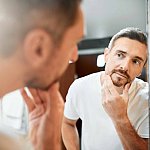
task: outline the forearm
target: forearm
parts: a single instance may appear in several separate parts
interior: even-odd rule
[[[62,129],[62,135],[64,144],[67,150],[79,150],[79,139],[78,132],[76,126],[72,126],[67,124],[63,124]]]
[[[128,118],[125,118],[127,119],[120,121],[122,122],[116,123],[115,122],[115,127],[118,134],[125,150],[147,150],[148,148],[148,142],[139,136],[134,129],[130,122]]]
[[[48,119],[45,119],[45,123],[43,125],[45,126],[41,127],[44,129],[43,136],[42,135],[43,142],[41,142],[42,146],[43,147],[39,150],[61,150],[61,128],[62,124],[63,112],[63,107],[55,110],[58,110],[55,113],[51,111],[52,112],[50,112],[51,116],[48,115]],[[50,109],[52,110],[54,108]]]
[[[55,109],[58,110],[54,113],[52,108],[51,111],[49,114],[45,115],[45,118],[42,119],[40,123],[39,121],[37,125],[38,127],[41,123],[40,128],[37,129],[34,122],[34,126],[32,126],[32,121],[30,124],[30,133],[29,135],[30,139],[32,142],[35,150],[61,150],[61,129],[62,123],[63,111],[63,107],[60,109]],[[50,114],[52,115],[49,115]]]
[[[32,142],[33,146],[35,150],[61,150],[61,126],[58,124],[49,123],[42,126],[45,128],[45,132],[39,134],[39,133],[36,129],[32,129],[32,133],[30,133],[29,138]],[[37,136],[35,137],[34,135],[36,134]]]
[[[44,137],[42,143],[38,142],[40,143],[40,148],[36,149],[39,150],[61,150],[61,133],[60,129],[53,129],[52,127],[51,134],[49,134],[49,136],[44,139]]]
[[[63,99],[62,98],[58,91],[57,93],[51,93],[51,97],[50,106],[52,106],[48,109],[47,110],[45,117],[43,120],[43,127],[41,124],[41,128],[43,130],[39,132],[44,134],[42,136],[43,141],[41,142],[42,148],[39,150],[61,150],[61,130],[63,117],[64,105]],[[54,96],[58,95],[57,96],[57,97]]]

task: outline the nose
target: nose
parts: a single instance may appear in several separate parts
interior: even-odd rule
[[[72,63],[76,62],[78,58],[78,51],[77,44],[73,49],[73,51],[69,62]]]
[[[125,59],[127,60],[123,61],[121,65],[120,64],[120,69],[124,70],[125,71],[129,71],[130,65],[130,60]]]

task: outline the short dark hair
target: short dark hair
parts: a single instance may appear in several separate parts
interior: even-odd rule
[[[141,43],[145,44],[147,47],[147,37],[146,33],[142,32],[139,28],[129,27],[126,28],[121,30],[116,34],[114,35],[110,41],[108,48],[111,49],[114,45],[115,41],[120,38],[124,37],[134,40],[139,41]]]
[[[1,24],[0,33],[0,53],[4,55],[10,55],[17,44],[18,44],[19,40],[23,39],[26,34],[26,33],[35,28],[40,28],[44,29],[51,34],[52,38],[56,40],[60,39],[63,35],[67,28],[73,25],[76,19],[78,7],[81,0],[0,0],[0,26]]]

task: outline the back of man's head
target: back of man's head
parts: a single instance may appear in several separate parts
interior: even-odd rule
[[[124,37],[134,40],[139,41],[141,43],[146,45],[147,47],[147,37],[145,33],[143,32],[138,28],[130,27],[126,27],[128,28],[125,28],[121,30],[116,34],[113,36],[109,44],[108,48],[111,49],[114,45],[115,41],[120,38]]]
[[[11,55],[16,48],[17,45],[19,45],[20,41],[24,39],[25,35],[31,30],[37,28],[41,28],[48,32],[52,37],[55,42],[60,40],[67,27],[73,25],[76,18],[77,14],[78,5],[81,0],[0,0],[0,26],[1,24],[0,33],[0,56],[7,56]]]

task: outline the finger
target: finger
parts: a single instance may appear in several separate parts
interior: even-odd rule
[[[55,90],[54,91],[54,92],[59,90],[59,86],[60,86],[59,82],[54,83],[48,90],[49,91]]]
[[[38,105],[42,103],[42,100],[38,94],[37,90],[38,91],[37,89],[29,88],[28,87],[30,94],[31,92],[31,94],[33,98],[33,103],[34,101],[35,105]]]
[[[26,89],[20,89],[20,92],[28,108],[29,112],[31,112],[35,107],[35,106],[32,100],[27,94],[25,90]]]
[[[50,94],[57,95],[57,93],[59,90],[59,83],[57,82],[53,84],[47,91],[43,91],[38,89],[37,92],[37,93],[42,101],[45,103],[48,103],[46,102],[50,101]]]
[[[107,82],[106,80],[103,85],[104,91],[105,93],[105,97],[112,95],[111,94],[108,87]]]
[[[102,92],[103,100],[103,104],[109,102],[107,101],[112,100],[112,96],[109,90],[106,85],[106,81],[103,85],[103,94]]]
[[[127,91],[129,91],[129,89],[131,85],[131,83],[128,83],[126,84],[124,89]]]
[[[50,89],[49,90],[49,94],[50,98],[49,102],[51,102],[49,104],[52,110],[54,107],[60,108],[64,107],[64,101],[59,91],[59,86],[57,82],[56,84],[52,85]]]
[[[129,83],[127,84],[126,84],[123,90],[123,92],[122,96],[124,99],[126,103],[128,103],[129,97],[129,96],[128,92],[131,84]]]
[[[103,104],[106,98],[105,90],[104,85],[104,83],[101,89],[102,102],[102,104]]]
[[[108,75],[106,75],[106,85],[107,89],[109,89],[110,94],[113,95],[118,95],[118,93],[115,88],[110,76]]]
[[[31,120],[38,118],[44,114],[45,110],[43,106],[44,105],[40,105],[40,106],[35,109],[35,110],[30,113],[29,118]]]
[[[38,96],[39,96],[41,101],[44,106],[45,110],[48,104],[48,101],[50,101],[50,97],[48,91],[43,91],[38,89],[37,92]]]

